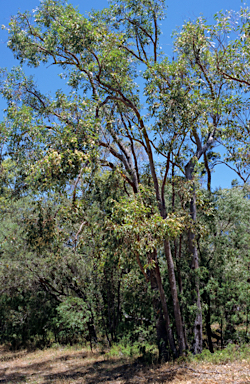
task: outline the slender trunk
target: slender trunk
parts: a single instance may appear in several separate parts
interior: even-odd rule
[[[162,307],[159,295],[154,295],[152,302],[152,303],[154,310],[156,323],[157,339],[157,343],[159,354],[159,362],[161,363],[162,361],[166,362],[169,361],[170,357],[169,350],[169,340],[167,332],[165,318],[164,320],[163,314]],[[159,291],[159,290],[156,278],[155,273],[151,273],[154,271],[149,271],[149,277],[151,288],[152,291],[157,290],[155,291]]]
[[[175,256],[176,260],[177,270],[178,283],[179,289],[179,293],[182,294],[183,290],[183,286],[182,282],[181,273],[180,263],[182,251],[182,235],[180,235],[179,241],[178,258],[177,255],[177,244],[175,244],[176,252]],[[182,320],[184,336],[186,348],[187,350],[188,346],[187,339],[185,322],[182,315]],[[181,302],[180,305],[181,314],[183,314],[183,305]],[[176,239],[175,242],[176,243],[177,243]]]
[[[177,286],[174,268],[174,265],[171,251],[170,244],[168,240],[164,240],[164,247],[165,255],[167,260],[168,268],[168,273],[170,286],[173,302],[174,313],[176,325],[179,349],[179,355],[183,355],[181,354],[186,350],[186,346],[183,328],[183,324],[182,319],[180,307],[178,296]]]
[[[206,318],[205,316],[206,324],[206,330],[208,341],[209,351],[212,353],[214,353],[213,345],[212,340],[211,320],[211,308],[210,297],[211,296],[207,295],[207,302],[208,308],[206,312]]]
[[[109,333],[111,337],[112,342],[115,342],[114,327],[114,315],[115,317],[114,308],[114,300],[112,292],[113,282],[113,277],[111,272],[111,276],[107,276],[107,274],[105,270],[104,269],[104,273],[106,285],[106,290],[105,288],[106,294],[107,314],[107,324]]]
[[[181,257],[181,237],[180,235],[179,246],[179,257],[177,257],[177,245],[178,247],[177,239],[174,240],[174,260],[176,261],[177,275],[179,289],[179,293],[182,293],[183,288],[182,285],[181,273],[180,266],[179,262]],[[175,212],[175,188],[174,175],[175,177],[174,169],[174,165],[172,165],[172,212]],[[185,347],[183,344],[183,349],[187,349],[187,339],[185,331],[185,325],[182,316],[181,317],[182,325]],[[182,314],[182,306],[180,303],[180,314]]]
[[[223,320],[221,316],[221,349],[223,349]]]
[[[176,326],[179,350],[177,354],[182,355],[187,348],[186,340],[185,340],[183,324],[178,296],[177,284],[175,275],[174,264],[172,256],[170,244],[169,240],[164,239],[164,251],[168,266],[168,274],[171,292],[173,302],[174,314]],[[161,215],[165,220],[166,216],[166,211],[164,206],[162,206],[161,211]],[[174,210],[174,201],[172,201],[173,207]]]
[[[180,235],[179,248],[179,257],[177,257],[177,239],[174,240],[174,260],[176,261],[177,275],[179,289],[179,293],[182,293],[182,285],[181,272],[179,263],[181,256],[181,237]],[[175,212],[175,184],[174,180],[175,174],[175,168],[173,164],[172,166],[172,212]],[[185,349],[187,349],[187,339],[185,329],[185,325],[183,319],[181,315],[182,326],[184,337]],[[180,303],[180,312],[182,315],[182,306]],[[174,161],[173,157],[173,153],[172,156],[172,161]]]
[[[172,165],[172,176],[171,180],[172,184],[172,212],[176,211],[175,210],[175,185],[174,178],[175,174],[174,165]],[[173,156],[173,152],[172,155],[172,161],[174,161]]]
[[[161,305],[162,303],[162,308],[165,320],[168,337],[169,341],[170,347],[174,355],[174,357],[177,357],[177,353],[176,349],[173,335],[169,316],[164,289],[163,288],[162,283],[158,262],[156,262],[155,271],[155,275],[160,295]]]
[[[199,286],[197,281],[196,283],[196,287],[197,299],[196,303],[197,307],[197,312],[194,325],[194,346],[193,351],[194,349],[194,354],[200,354],[202,351],[202,315],[201,304]]]
[[[120,292],[121,282],[121,278],[119,275],[118,279],[119,279],[118,283],[117,294],[117,311],[115,323],[115,328],[117,328],[120,321],[121,314],[120,313]]]
[[[196,272],[199,268],[199,264],[198,253],[197,247],[194,244],[195,240],[195,236],[190,231],[189,236],[189,247],[191,252],[193,256],[192,263],[192,268],[194,271],[194,281],[196,297],[195,298],[195,302],[197,307],[197,311],[195,320],[194,325],[194,341],[193,350],[194,354],[200,354],[202,351],[202,314],[201,301],[199,285],[199,278],[196,274]]]
[[[140,268],[147,282],[151,282],[151,291],[156,289],[159,291],[160,297],[161,306],[163,313],[165,321],[165,331],[169,342],[170,348],[174,356],[177,357],[177,353],[174,340],[172,329],[170,323],[170,321],[165,294],[162,284],[161,275],[157,259],[157,254],[155,250],[154,255],[154,260],[156,264],[153,275],[149,270],[149,274],[146,273],[143,268],[138,253],[137,256],[137,261]],[[166,349],[167,345],[160,347],[160,343],[162,338],[166,343],[166,337],[162,337],[164,333],[162,329],[162,322],[159,318],[159,308],[157,308],[157,303],[153,300],[153,306],[155,311],[156,317],[156,322],[157,336],[159,351],[159,359],[165,358],[164,359],[168,358],[168,352],[164,350]]]
[[[207,173],[207,189],[211,194],[211,172],[209,167],[206,153],[204,153],[204,162]]]
[[[97,340],[97,337],[94,324],[93,318],[92,317],[90,322],[87,322],[87,325],[89,334],[89,338],[91,350],[92,352],[92,339],[96,344]]]
[[[112,344],[109,338],[108,333],[108,326],[107,328],[106,323],[105,321],[103,312],[101,312],[102,319],[104,330],[105,328],[105,332],[109,347],[113,346],[112,345]]]
[[[172,296],[177,333],[179,349],[178,354],[181,355],[186,348],[181,314],[177,291],[177,287],[175,275],[174,270],[174,265],[171,252],[170,245],[168,240],[164,240],[164,248],[167,261],[168,265],[168,273]],[[140,120],[141,127],[146,144],[151,174],[153,180],[156,198],[158,203],[159,211],[163,219],[166,219],[166,214],[164,194],[164,183],[163,186],[162,193],[160,194],[159,184],[155,167],[150,141],[142,120]],[[168,313],[165,313],[166,307],[166,299],[165,304],[162,296],[160,291],[161,298],[163,307],[164,307],[163,311],[166,322],[168,321],[165,315],[169,318]],[[170,345],[172,349],[172,344],[173,344],[171,340]],[[160,281],[159,290],[162,283]],[[167,324],[167,329],[170,329],[168,325]],[[169,164],[167,167],[167,172],[168,170]],[[162,293],[164,294],[163,288]]]
[[[198,354],[202,352],[202,313],[200,293],[199,285],[199,278],[196,273],[199,268],[199,263],[198,252],[197,248],[195,244],[195,235],[189,230],[189,249],[192,256],[192,262],[191,267],[194,271],[194,284],[195,288],[196,296],[194,300],[197,307],[197,311],[195,320],[194,325],[194,339],[193,350],[194,354]],[[194,223],[196,223],[196,199],[195,186],[193,183],[193,191],[190,204],[190,215]],[[194,159],[191,159],[189,163],[185,166],[186,180],[193,180],[194,166]]]
[[[249,322],[248,315],[248,305],[246,308],[246,338],[248,338],[248,326]]]
[[[169,349],[169,345],[168,334],[167,336],[165,321],[163,315],[162,310],[160,310],[157,315],[156,324],[157,338],[157,342],[159,354],[159,363],[164,362],[166,362],[170,360]]]
[[[177,285],[174,270],[174,265],[173,261],[170,247],[169,240],[164,240],[164,248],[167,261],[168,265],[168,273],[170,284],[172,297],[173,301],[174,313],[176,325],[178,341],[179,349],[178,354],[181,355],[186,348],[186,345],[184,336],[182,320],[177,290]],[[146,143],[147,151],[151,173],[152,178],[154,183],[155,195],[157,200],[160,213],[163,219],[166,219],[166,213],[164,195],[164,186],[162,190],[162,194],[160,194],[159,185],[155,168],[151,146],[147,133],[142,120],[140,122],[144,138]],[[170,326],[170,321],[168,313],[167,308],[164,291],[162,287],[159,268],[156,267],[156,273],[157,279],[160,279],[159,284],[160,295],[163,308],[163,311],[167,327],[171,349],[176,353],[176,349],[174,344],[174,340]]]

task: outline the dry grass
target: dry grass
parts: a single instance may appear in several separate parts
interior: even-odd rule
[[[250,362],[245,360],[217,365],[210,363],[199,362],[180,365],[167,363],[160,366],[150,366],[146,367],[138,363],[120,358],[108,358],[97,351],[91,352],[85,349],[49,349],[42,351],[30,352],[24,351],[16,353],[5,350],[0,347],[0,383],[19,384],[17,383],[40,384],[96,384],[100,383],[107,384],[152,384],[156,383],[193,384],[206,384],[225,383],[243,384],[250,383]]]

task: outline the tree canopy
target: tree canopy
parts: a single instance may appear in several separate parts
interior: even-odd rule
[[[1,70],[1,92],[7,103],[4,120],[1,125],[2,152],[1,165],[1,272],[4,282],[1,294],[2,308],[1,318],[2,338],[16,344],[35,337],[46,339],[52,331],[56,340],[76,340],[81,336],[92,343],[104,337],[109,344],[130,335],[131,340],[157,341],[160,359],[180,356],[188,350],[200,354],[205,344],[213,353],[215,339],[223,344],[234,338],[248,338],[249,284],[248,278],[249,258],[249,118],[249,9],[216,14],[215,24],[210,25],[202,18],[184,24],[174,39],[174,56],[171,61],[160,48],[161,30],[160,25],[165,16],[166,6],[163,0],[122,0],[111,2],[109,8],[83,16],[71,5],[61,0],[44,0],[34,13],[18,13],[7,26],[9,35],[8,46],[21,65],[9,72]],[[56,91],[54,95],[41,93],[34,77],[25,76],[25,64],[34,69],[42,65],[58,67],[67,88]],[[211,191],[212,170],[221,162],[235,171],[242,184],[235,185],[231,190]],[[34,315],[40,299],[45,309],[39,309],[39,328]],[[220,334],[213,333],[212,323],[220,323]],[[246,323],[245,331],[240,333],[235,326]]]

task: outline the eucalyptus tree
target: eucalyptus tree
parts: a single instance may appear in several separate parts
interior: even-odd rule
[[[228,13],[217,16],[216,24],[211,26],[202,17],[194,22],[187,22],[180,31],[175,33],[174,51],[176,56],[170,64],[166,58],[152,68],[148,68],[146,72],[147,85],[146,90],[152,115],[157,116],[157,121],[160,145],[155,149],[168,160],[172,159],[172,176],[174,167],[185,177],[191,188],[190,209],[191,222],[195,225],[197,218],[197,202],[195,176],[200,170],[202,165],[199,161],[204,158],[203,166],[208,178],[208,188],[211,192],[211,166],[222,162],[235,171],[245,184],[249,177],[249,154],[248,99],[246,95],[247,89],[243,89],[242,82],[236,80],[243,74],[234,77],[225,72],[231,68],[236,71],[243,67],[246,60],[247,43],[244,38],[247,27],[248,10],[242,10],[238,13]],[[202,351],[202,314],[198,275],[199,263],[197,244],[197,229],[191,226],[189,233],[189,249],[192,256],[191,268],[195,271],[195,300],[197,304],[197,316],[195,321],[194,330],[195,337],[194,348],[195,353]],[[214,152],[214,147],[223,145],[227,151],[222,161],[219,153]],[[248,73],[246,64],[244,71],[245,78],[243,82],[246,86]],[[225,33],[230,33],[230,40],[225,44]],[[236,26],[239,20],[241,24],[240,28]]]
[[[245,184],[249,177],[249,117],[248,78],[249,74],[247,61],[248,41],[246,35],[249,11],[244,9],[237,13],[232,11],[217,16],[215,25],[209,25],[204,19],[200,18],[195,22],[186,23],[176,38],[175,45],[178,59],[185,63],[185,70],[189,70],[188,81],[193,82],[189,85],[192,91],[188,93],[197,99],[196,105],[199,109],[192,108],[191,116],[194,116],[193,122],[189,122],[191,131],[190,135],[194,145],[193,155],[185,166],[185,175],[188,180],[192,180],[197,162],[203,154],[204,163],[208,176],[208,188],[211,183],[211,174],[208,163],[209,151],[214,145],[219,144],[225,146],[226,152],[223,161],[217,157],[215,164],[223,163],[235,171]],[[198,252],[195,242],[195,235],[190,232],[190,250],[193,255],[193,268],[198,269]],[[190,213],[194,223],[196,220],[196,197],[194,192],[190,205]],[[195,334],[199,333],[199,351],[202,341],[201,327],[202,321],[198,314],[196,324],[198,328]],[[197,306],[200,310],[198,281],[196,282],[197,300]]]
[[[165,17],[165,5],[163,0],[120,0],[101,12],[93,12],[86,17],[64,1],[44,0],[32,15],[27,12],[13,17],[8,27],[9,35],[8,45],[21,64],[25,63],[34,68],[43,64],[56,66],[64,71],[60,76],[67,81],[70,92],[57,91],[54,98],[40,92],[33,78],[27,78],[19,67],[8,74],[3,73],[2,92],[8,103],[6,125],[10,133],[9,149],[22,168],[27,183],[37,190],[42,191],[73,186],[72,198],[75,205],[79,180],[96,167],[114,170],[124,179],[125,189],[136,209],[144,238],[150,237],[145,228],[145,223],[149,224],[154,238],[145,245],[144,253],[152,254],[152,266],[157,281],[171,350],[176,355],[187,349],[175,275],[175,266],[171,248],[171,238],[177,235],[171,229],[179,226],[184,211],[176,212],[170,217],[166,199],[166,187],[170,169],[178,169],[184,176],[190,189],[189,247],[192,258],[191,267],[195,272],[194,282],[197,311],[194,327],[194,353],[200,353],[202,349],[202,315],[198,276],[199,264],[195,233],[196,209],[195,174],[203,155],[210,185],[209,152],[218,138],[224,138],[220,131],[225,125],[225,111],[235,105],[234,91],[217,65],[217,57],[210,39],[206,36],[204,22],[188,23],[176,39],[176,61],[168,62],[160,47],[160,21]],[[163,287],[158,257],[160,242],[163,246],[168,268],[168,277],[172,298],[178,349],[176,349],[169,311]],[[145,205],[145,197],[141,200],[141,185],[147,163],[154,196],[153,207]],[[155,151],[162,162],[160,168],[156,160]],[[157,222],[161,238],[155,231]],[[131,232],[131,239],[136,234]],[[145,219],[144,225],[140,217]]]
[[[135,82],[142,65],[150,66],[158,60],[159,20],[163,18],[164,6],[163,2],[121,2],[102,12],[94,13],[87,18],[82,16],[71,6],[55,1],[44,1],[35,13],[35,20],[27,13],[19,15],[11,21],[9,28],[10,37],[8,44],[21,63],[25,62],[35,67],[42,63],[49,63],[62,67],[73,91],[70,97],[58,92],[54,101],[40,93],[31,79],[27,79],[18,71],[13,73],[4,87],[4,93],[9,101],[8,119],[16,135],[18,147],[21,151],[21,157],[33,154],[28,167],[33,167],[33,174],[29,171],[29,177],[36,182],[47,177],[54,181],[59,179],[64,172],[73,178],[85,171],[89,164],[99,155],[99,163],[106,167],[117,168],[135,194],[139,191],[140,173],[138,162],[138,145],[145,152],[149,165],[159,211],[163,218],[166,218],[164,190],[166,175],[161,187],[153,157],[153,150],[145,118],[142,113],[139,90]],[[186,349],[174,270],[174,265],[169,241],[165,240],[165,247],[173,300],[179,348],[180,353]],[[170,333],[170,320],[165,302],[165,318],[173,351],[175,351],[173,337]],[[24,156],[21,148],[28,145]],[[84,98],[79,94],[78,89],[84,92]],[[13,102],[13,93],[17,96]],[[31,126],[27,133],[27,125]]]

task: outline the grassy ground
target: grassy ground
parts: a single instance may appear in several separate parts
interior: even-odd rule
[[[250,347],[238,348],[232,345],[229,349],[217,352],[213,355],[206,351],[198,358],[189,358],[174,364],[168,363],[161,365],[151,365],[145,366],[137,359],[126,357],[118,347],[106,355],[97,350],[93,352],[86,349],[68,348],[53,348],[32,352],[23,351],[19,352],[10,352],[0,347],[0,383],[16,384],[21,383],[36,384],[96,384],[100,383],[111,384],[152,384],[156,383],[193,384],[231,383],[243,384],[250,383]]]

